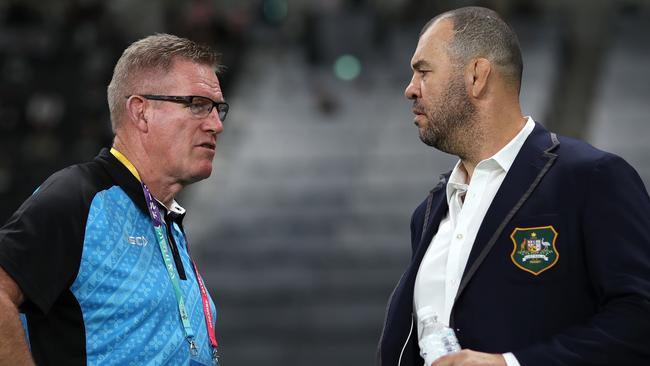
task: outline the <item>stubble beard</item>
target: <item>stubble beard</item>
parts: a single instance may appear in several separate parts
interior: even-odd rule
[[[446,153],[453,154],[465,160],[471,153],[471,147],[477,143],[482,134],[478,127],[476,115],[476,108],[468,98],[462,74],[450,80],[445,91],[437,101],[433,103],[433,107],[424,109],[424,113],[426,117],[426,125],[420,131],[420,139],[426,144]]]

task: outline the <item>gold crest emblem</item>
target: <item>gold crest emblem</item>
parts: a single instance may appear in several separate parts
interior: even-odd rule
[[[558,234],[553,226],[541,226],[543,227],[520,228],[516,228],[512,233],[510,237],[514,245],[511,255],[511,259],[517,267],[534,275],[538,275],[543,272],[554,266],[559,259],[559,253],[556,247],[556,242]]]

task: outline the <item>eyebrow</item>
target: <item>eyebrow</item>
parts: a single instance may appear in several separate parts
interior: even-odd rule
[[[418,60],[412,64],[412,69],[414,70],[418,70],[424,68],[429,68],[431,67],[429,63],[425,60]]]

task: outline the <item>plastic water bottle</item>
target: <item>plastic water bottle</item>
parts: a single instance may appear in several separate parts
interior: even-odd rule
[[[420,354],[425,361],[425,365],[429,366],[438,358],[449,353],[456,352],[461,350],[460,346],[453,330],[437,320],[437,316],[432,314],[427,314],[419,319],[420,325],[422,332],[419,343],[420,350]]]

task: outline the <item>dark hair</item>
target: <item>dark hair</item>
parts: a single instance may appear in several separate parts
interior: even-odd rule
[[[496,66],[502,75],[519,90],[520,88],[523,69],[523,63],[518,38],[510,26],[493,10],[481,7],[464,7],[440,14],[429,21],[423,28],[420,34],[421,37],[438,19],[448,19],[452,21],[454,33],[449,43],[448,54],[453,61],[464,65],[473,58],[482,57],[487,59]]]

